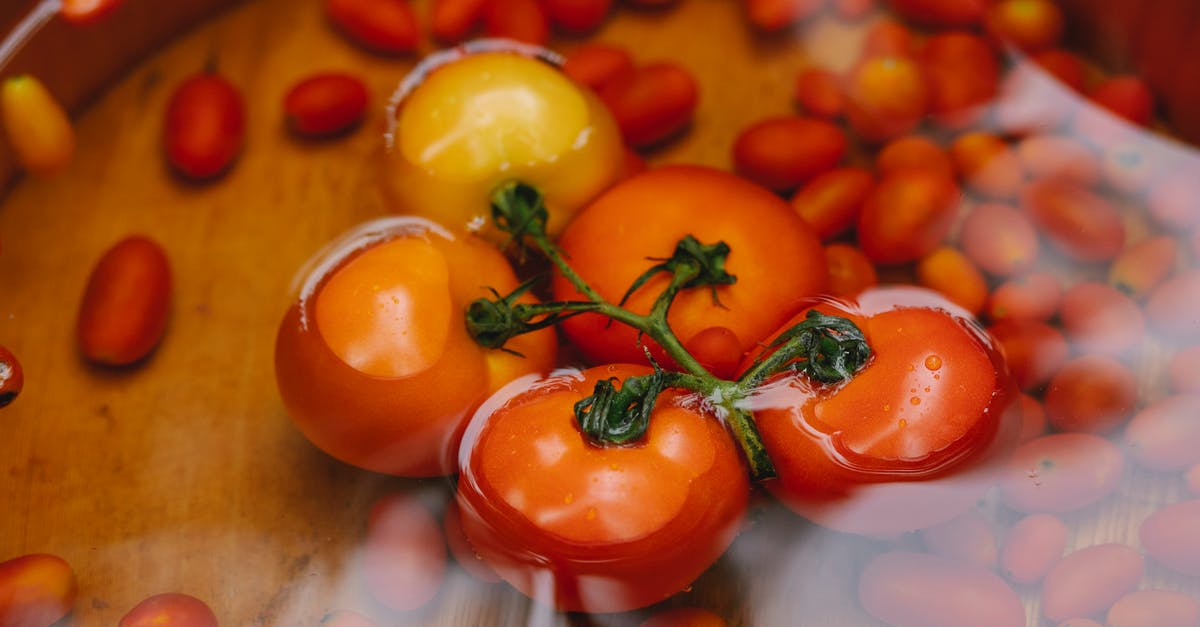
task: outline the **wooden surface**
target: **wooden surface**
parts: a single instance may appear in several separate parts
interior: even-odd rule
[[[315,0],[256,0],[234,6],[144,58],[78,117],[79,151],[69,170],[54,179],[20,179],[0,204],[0,339],[25,365],[26,390],[0,417],[0,560],[31,552],[57,553],[75,566],[81,594],[69,624],[113,625],[130,607],[151,594],[179,590],[207,600],[225,625],[316,625],[328,611],[345,607],[365,611],[384,625],[635,625],[647,612],[598,617],[564,616],[533,605],[504,585],[482,585],[453,567],[438,598],[426,610],[401,616],[371,605],[356,569],[367,510],[375,498],[391,490],[411,490],[438,508],[451,490],[446,480],[410,481],[374,475],[336,462],[308,444],[287,418],[275,388],[272,363],[275,329],[290,299],[293,274],[314,251],[349,227],[384,213],[376,179],[384,101],[414,60],[378,58],[352,47],[329,28]],[[847,27],[823,21],[808,38],[755,41],[730,0],[685,0],[668,13],[622,11],[594,37],[631,44],[639,61],[676,58],[695,71],[702,81],[702,101],[690,134],[650,157],[657,162],[697,162],[728,168],[728,149],[739,127],[766,115],[789,112],[793,76],[809,59],[836,66],[854,40]],[[763,503],[732,550],[689,591],[666,604],[707,606],[737,625],[873,625],[855,603],[856,571],[881,544],[817,529],[781,509]],[[146,363],[122,371],[89,367],[79,358],[72,333],[87,273],[102,251],[135,231],[157,238],[169,253],[176,285],[166,339]],[[245,91],[249,119],[246,149],[232,173],[211,185],[191,185],[170,176],[161,156],[161,115],[172,87],[210,60]],[[283,130],[280,101],[288,86],[312,71],[346,69],[366,77],[375,95],[368,122],[349,138],[325,143],[298,142]],[[1182,497],[1182,482],[1134,474],[1122,486],[1120,497],[1071,519],[1076,547],[1107,540],[1136,544],[1136,525],[1157,503]],[[1148,579],[1179,590],[1196,584],[1151,566]],[[555,46],[565,50],[578,41],[559,40]]]

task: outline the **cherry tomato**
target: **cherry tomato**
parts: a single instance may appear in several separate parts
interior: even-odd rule
[[[980,314],[988,294],[987,281],[980,269],[965,255],[957,249],[947,246],[942,246],[917,261],[915,270],[918,284],[940,292],[950,300],[972,314]]]
[[[490,200],[495,189],[507,181],[521,181],[541,190],[549,211],[548,232],[555,235],[586,202],[617,179],[623,161],[624,147],[613,119],[594,94],[540,60],[513,52],[466,52],[439,65],[428,66],[418,84],[399,104],[383,178],[391,210],[403,214],[423,215],[456,231],[475,230],[498,242],[508,237],[490,224]]]
[[[1173,571],[1193,577],[1200,576],[1200,537],[1193,531],[1200,527],[1200,499],[1193,499],[1168,505],[1153,513],[1142,522],[1139,528],[1139,536],[1143,550],[1157,562]]]
[[[737,335],[731,330],[722,326],[715,326],[701,330],[686,341],[685,348],[704,368],[717,377],[729,380],[734,378],[745,352]]]
[[[331,72],[311,75],[292,86],[284,97],[283,108],[288,126],[299,135],[314,137],[330,136],[345,132],[362,121],[365,115],[369,98],[367,87],[358,77],[344,73]]]
[[[217,617],[206,603],[196,597],[181,593],[162,593],[147,598],[140,602],[121,618],[117,627],[218,627]]]
[[[11,403],[22,391],[24,379],[23,370],[19,362],[9,349],[0,344],[0,407],[4,407]]]
[[[929,138],[919,135],[906,135],[890,141],[881,148],[876,155],[875,162],[876,169],[882,177],[901,169],[916,168],[930,169],[952,179],[956,174],[955,168],[948,152],[941,146]]]
[[[509,39],[533,45],[546,45],[550,36],[550,23],[542,4],[536,0],[489,0],[486,4],[484,12],[485,32],[491,37]]]
[[[562,68],[562,72],[577,82],[597,91],[607,82],[620,73],[632,70],[635,62],[627,48],[618,45],[601,42],[590,42],[582,45],[566,55]]]
[[[1022,513],[1063,513],[1072,512],[1094,504],[1109,496],[1115,488],[1124,470],[1124,458],[1120,449],[1107,439],[1090,433],[1054,433],[1020,444],[1000,476],[1000,499],[1006,507]]]
[[[1012,375],[1021,389],[1027,391],[1035,389],[1046,383],[1065,362],[1069,354],[1069,347],[1062,333],[1055,327],[1034,319],[1003,319],[986,328],[1001,346]]]
[[[1189,230],[1200,224],[1200,212],[1196,211],[1193,203],[1195,198],[1200,197],[1200,179],[1197,175],[1195,169],[1181,168],[1164,174],[1148,192],[1146,199],[1147,214],[1158,224],[1168,229]]]
[[[1043,234],[1063,253],[1076,261],[1085,262],[1110,261],[1123,250],[1126,234],[1120,211],[1106,199],[1075,183],[1059,179],[1042,179],[1027,186],[1021,195],[1021,202]]]
[[[1156,287],[1149,293],[1145,307],[1145,313],[1150,328],[1163,340],[1172,343],[1193,343],[1200,342],[1200,297],[1200,269],[1190,269],[1168,279]]]
[[[1044,405],[1049,423],[1059,431],[1086,432],[1103,434],[1112,432],[1125,423],[1133,413],[1137,402],[1136,380],[1131,369],[1113,358],[1100,355],[1086,355],[1069,360],[1051,378],[1046,391]]]
[[[923,544],[930,553],[953,560],[990,569],[996,566],[998,559],[998,547],[995,533],[989,520],[977,509],[971,509],[962,515],[942,523],[920,530],[918,534]]]
[[[994,289],[985,308],[987,317],[994,322],[1009,319],[1047,321],[1057,312],[1063,289],[1060,279],[1054,274],[1047,272],[1034,272],[1004,281]]]
[[[487,286],[505,295],[518,284],[502,253],[479,238],[456,238],[448,231],[418,217],[396,217],[367,222],[330,245],[309,263],[298,298],[285,314],[276,339],[276,379],[285,405],[300,430],[319,448],[345,462],[374,471],[405,476],[433,476],[454,473],[453,454],[468,416],[489,394],[520,375],[548,370],[554,363],[557,341],[551,328],[514,338],[507,347],[521,354],[481,348],[467,333],[463,313],[472,300],[490,296]]]
[[[873,263],[855,246],[844,243],[835,243],[825,246],[825,256],[829,271],[829,294],[839,297],[851,297],[868,288],[879,284],[878,275]]]
[[[409,53],[416,50],[420,39],[420,27],[413,7],[407,0],[325,0],[325,10],[331,22],[353,43],[378,53],[393,55]]]
[[[1094,185],[1100,181],[1100,165],[1096,154],[1084,144],[1068,136],[1053,134],[1035,134],[1021,140],[1016,146],[1017,155],[1030,178],[1034,180],[1043,179],[1065,179],[1084,186]]]
[[[907,625],[927,627],[954,627],[968,624],[980,627],[1011,627],[1025,624],[1025,610],[1020,597],[1003,579],[988,569],[928,554],[903,551],[890,551],[872,558],[864,568],[858,583],[859,602],[869,614],[888,625]]]
[[[1088,93],[1088,97],[1094,102],[1132,123],[1142,126],[1148,126],[1152,119],[1155,106],[1154,97],[1150,89],[1142,79],[1132,76],[1117,76],[1108,79],[1097,85]]]
[[[715,290],[699,288],[682,291],[675,300],[667,320],[682,342],[711,327],[725,327],[735,334],[743,351],[748,351],[796,310],[805,296],[821,292],[826,287],[827,271],[820,243],[812,229],[784,201],[765,189],[729,173],[698,166],[666,166],[646,171],[613,187],[577,216],[560,237],[559,245],[576,271],[601,297],[617,303],[637,278],[654,263],[647,258],[669,258],[679,240],[690,234],[705,245],[724,241],[730,248],[725,269],[738,278],[735,284],[717,286]],[[567,337],[596,363],[646,363],[642,345],[647,344],[661,364],[673,363],[655,344],[638,337],[638,331],[597,314],[583,314],[565,320],[561,326]],[[626,309],[645,314],[669,280],[661,273],[647,281],[627,299]],[[552,291],[558,301],[581,298],[570,282],[556,273]]]
[[[821,8],[822,4],[821,0],[742,0],[749,22],[755,27],[765,32],[777,32],[811,16]]]
[[[1059,308],[1060,321],[1066,337],[1076,351],[1088,353],[1100,353],[1117,356],[1131,352],[1144,342],[1146,323],[1140,307],[1120,290],[1105,283],[1084,281],[1071,286],[1064,292]]]
[[[950,153],[960,178],[968,188],[986,197],[1001,199],[1011,199],[1016,197],[1025,179],[1024,169],[1018,157],[1008,143],[998,136],[987,132],[976,131],[961,135],[951,144]]]
[[[1039,245],[1036,229],[1023,212],[1004,204],[988,203],[974,206],[967,214],[962,223],[959,236],[959,242],[964,253],[985,271],[992,275],[1005,277],[1023,274],[1032,268],[1038,259]]]
[[[171,273],[165,252],[159,244],[145,236],[130,236],[120,241],[103,254],[90,274],[80,306],[76,330],[78,345],[83,356],[94,363],[115,366],[129,365],[146,357],[160,341],[165,331],[171,300]]]
[[[612,7],[612,0],[541,0],[541,5],[553,24],[571,33],[584,33],[597,29],[608,15]]]
[[[749,497],[748,475],[735,444],[720,422],[687,396],[668,390],[657,398],[645,435],[635,444],[596,446],[580,431],[572,407],[590,393],[598,380],[648,374],[649,367],[613,365],[557,375],[541,381],[521,380],[497,394],[476,414],[463,441],[457,497],[464,532],[479,554],[505,580],[526,595],[564,611],[613,612],[637,608],[661,601],[687,587],[725,551],[740,527]]]
[[[75,150],[75,134],[69,116],[49,90],[35,77],[28,75],[17,75],[6,78],[0,86],[0,113],[9,144],[18,163],[27,171],[35,175],[47,176],[62,171],[70,162]]]
[[[1037,52],[1030,57],[1034,63],[1065,85],[1075,91],[1081,93],[1085,90],[1087,71],[1087,66],[1079,55],[1067,50],[1056,48]]]
[[[840,117],[844,110],[844,101],[841,88],[840,79],[834,72],[821,68],[809,67],[799,73],[796,80],[794,96],[802,111],[810,115],[822,118],[833,119]]]
[[[47,554],[29,554],[0,562],[0,626],[13,627],[44,626],[54,624],[71,611],[74,605],[78,591],[75,575],[69,564],[59,556]]]
[[[1135,414],[1124,430],[1123,438],[1132,459],[1142,467],[1165,472],[1181,472],[1196,464],[1200,464],[1200,421],[1195,420],[1200,413],[1200,396],[1186,394],[1168,396],[1146,406]]]
[[[828,171],[815,177],[796,192],[790,199],[791,205],[797,212],[816,232],[819,238],[826,241],[845,233],[856,223],[862,205],[876,182],[868,170],[852,167],[846,167]]]
[[[1061,40],[1064,28],[1064,20],[1061,9],[1051,0],[1001,0],[989,5],[984,21],[986,30],[996,40],[1011,44],[1026,51],[1036,51],[1054,47]]]
[[[788,192],[818,175],[832,170],[846,154],[848,142],[844,132],[836,125],[823,120],[798,116],[782,116],[762,120],[741,130],[735,140],[732,150],[733,162],[737,172],[752,181],[776,191]]]
[[[123,4],[125,0],[62,0],[60,14],[68,22],[78,25],[89,25],[98,23],[109,17]]]
[[[755,418],[779,477],[766,485],[785,505],[813,521],[843,531],[877,534],[914,530],[945,521],[966,511],[991,483],[983,470],[1015,446],[1020,420],[1017,392],[996,346],[973,324],[968,313],[931,291],[911,286],[867,289],[853,301],[820,301],[813,307],[824,314],[848,318],[862,330],[872,352],[871,361],[848,382],[831,386],[812,383],[801,373],[781,378],[768,385],[754,402]],[[805,318],[805,311],[780,327],[785,329]]]
[[[903,23],[890,17],[884,17],[867,28],[864,36],[860,58],[865,58],[873,56],[912,56],[916,49],[915,36],[910,28]]]
[[[458,43],[466,39],[482,20],[487,0],[433,0],[430,10],[429,27],[432,34],[437,40],[447,43]]]
[[[1171,355],[1167,364],[1169,385],[1171,390],[1178,393],[1200,393],[1200,346],[1190,346],[1181,349]]]
[[[216,74],[200,73],[185,80],[175,88],[167,108],[164,132],[165,149],[168,162],[177,172],[190,179],[202,180],[214,178],[229,169],[241,150],[245,135],[245,108],[240,92],[226,79]]]
[[[844,88],[847,119],[852,129],[860,136],[869,142],[881,142],[904,134],[916,127],[928,110],[930,96],[926,75],[916,61],[906,56],[868,56],[849,71]]]
[[[379,498],[372,507],[368,518],[366,534],[362,547],[362,561],[363,577],[367,588],[373,598],[389,609],[402,612],[414,610],[426,605],[436,596],[444,581],[447,562],[446,540],[432,513],[414,494],[392,493]]]
[[[1042,614],[1053,621],[1062,621],[1075,616],[1087,616],[1103,612],[1124,595],[1136,589],[1144,574],[1144,560],[1136,549],[1122,544],[1108,543],[1094,545],[1069,553],[1056,563],[1043,579],[1041,596]]]
[[[888,0],[888,4],[898,13],[907,18],[925,25],[947,27],[968,27],[977,25],[983,20],[987,4],[985,0]]]
[[[1000,66],[994,50],[982,37],[967,32],[949,31],[929,36],[919,54],[921,67],[928,81],[929,97],[929,111],[935,121],[949,128],[964,129],[978,122],[987,111],[987,107],[998,93],[1000,82]]]
[[[879,264],[895,264],[913,261],[930,253],[942,242],[952,226],[958,211],[959,191],[953,181],[934,171],[919,169],[906,169],[884,176],[873,189],[862,206],[857,226],[858,241],[865,254]]]
[[[1027,515],[1015,523],[1009,530],[1000,552],[1000,566],[1003,573],[1011,580],[1020,584],[1031,584],[1041,580],[1060,559],[1066,547],[1069,536],[1069,529],[1062,519],[1051,514],[1040,513]]]
[[[1040,401],[1026,393],[1022,393],[1021,397],[1022,411],[1022,426],[1019,440],[1023,443],[1044,435],[1047,425],[1045,411]]]
[[[633,70],[617,74],[599,90],[600,97],[612,113],[625,141],[634,148],[648,148],[672,138],[683,132],[691,122],[699,99],[699,86],[693,74],[686,68],[674,62],[661,61],[637,67]]]

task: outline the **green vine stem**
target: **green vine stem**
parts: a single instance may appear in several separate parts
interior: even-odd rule
[[[533,287],[535,280],[526,281],[508,295],[474,301],[465,312],[468,331],[481,346],[502,349],[509,338],[553,325],[579,313],[596,313],[633,328],[655,341],[683,372],[666,372],[655,363],[653,374],[629,378],[622,382],[609,379],[597,383],[592,394],[577,403],[573,411],[583,433],[598,446],[621,446],[636,442],[643,436],[659,394],[668,387],[698,392],[716,408],[743,452],[753,481],[763,481],[777,475],[751,413],[741,405],[767,377],[786,371],[801,371],[817,382],[831,384],[851,378],[865,363],[871,353],[860,330],[847,319],[810,312],[806,320],[785,331],[737,381],[725,381],[708,372],[684,346],[667,322],[671,306],[681,290],[703,287],[711,289],[716,303],[716,287],[737,282],[723,267],[730,250],[724,242],[705,244],[689,235],[679,241],[672,255],[653,266],[637,278],[617,305],[603,298],[568,264],[544,230],[548,215],[541,194],[532,187],[515,181],[498,189],[492,199],[492,219],[523,252],[531,242],[587,300],[532,304],[515,302]],[[624,309],[625,300],[654,275],[667,272],[671,278],[645,315]]]

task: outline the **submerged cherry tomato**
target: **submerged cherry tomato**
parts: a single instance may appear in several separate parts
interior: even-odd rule
[[[667,321],[684,344],[709,327],[725,327],[735,334],[743,352],[749,350],[798,308],[803,297],[821,292],[826,287],[827,271],[821,245],[815,233],[784,201],[767,190],[729,173],[698,166],[666,166],[646,171],[615,186],[578,215],[561,236],[559,244],[574,269],[601,297],[617,303],[636,280],[655,263],[647,259],[670,257],[677,243],[689,234],[707,246],[723,240],[731,249],[724,268],[737,279],[734,285],[686,289],[674,301]],[[584,314],[567,319],[561,326],[569,339],[596,363],[630,362],[645,363],[643,344],[649,346],[661,364],[673,364],[657,345],[640,336],[636,330],[597,314]],[[668,282],[667,274],[657,274],[632,293],[625,305],[629,310],[645,314]],[[552,284],[555,298],[563,301],[581,298],[573,284],[557,273]]]
[[[688,586],[725,551],[741,525],[749,494],[748,476],[731,437],[715,416],[705,413],[691,397],[668,390],[658,397],[643,438],[630,445],[595,445],[580,431],[572,407],[592,392],[597,380],[649,374],[649,367],[614,365],[558,375],[541,381],[519,380],[489,400],[472,420],[463,441],[457,496],[463,531],[476,551],[501,577],[528,596],[564,611],[613,612],[641,607],[664,600]]]
[[[786,505],[811,520],[839,530],[875,534],[915,530],[948,520],[966,511],[992,483],[984,471],[1015,446],[1021,425],[1017,390],[995,344],[972,322],[969,314],[932,291],[910,287],[866,289],[855,301],[820,301],[813,307],[822,313],[851,319],[862,331],[873,354],[864,368],[845,384],[823,385],[796,374],[770,382],[754,401],[756,420],[779,476],[766,487]],[[806,312],[784,324],[784,329],[802,320]]]
[[[394,212],[426,216],[454,230],[477,230],[498,241],[507,237],[490,224],[490,196],[503,182],[520,181],[540,189],[549,212],[548,232],[556,234],[585,203],[615,180],[623,163],[623,145],[613,118],[592,92],[541,60],[506,51],[470,53],[433,67],[399,105],[385,167],[384,186]]]
[[[70,612],[76,600],[78,589],[75,575],[70,565],[59,556],[47,554],[29,554],[0,562],[0,625],[7,627],[45,626],[53,624]]]
[[[368,222],[335,242],[312,261],[298,298],[283,317],[276,342],[276,378],[283,400],[297,426],[317,446],[338,459],[373,471],[406,476],[433,476],[454,473],[453,454],[468,416],[488,395],[519,375],[547,370],[554,364],[556,338],[551,328],[514,338],[507,347],[521,354],[481,348],[467,333],[463,312],[472,300],[490,296],[487,286],[505,295],[518,284],[501,252],[479,238],[456,238],[448,231],[420,218],[399,217]]]

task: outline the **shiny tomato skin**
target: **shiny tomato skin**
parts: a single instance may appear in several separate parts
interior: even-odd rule
[[[705,245],[723,241],[731,247],[725,269],[738,278],[734,285],[718,286],[715,297],[708,287],[683,290],[675,300],[668,319],[679,339],[685,343],[702,330],[719,325],[735,333],[744,353],[796,311],[804,297],[822,292],[827,284],[827,270],[822,249],[814,232],[784,201],[767,190],[731,174],[701,166],[665,166],[646,171],[613,187],[581,212],[560,237],[559,244],[570,264],[602,297],[616,303],[637,278],[656,262],[647,259],[670,257],[677,242],[689,233]],[[561,325],[568,338],[596,363],[646,363],[642,343],[648,345],[663,365],[671,363],[658,347],[632,329],[596,314],[585,314],[568,319]],[[669,279],[660,273],[632,294],[625,306],[635,312],[646,313]],[[581,298],[572,284],[557,273],[553,280],[554,299],[567,300]]]
[[[650,368],[631,365],[610,365],[559,373],[545,380],[521,379],[495,395],[475,414],[462,443],[457,498],[463,531],[481,558],[514,587],[538,601],[563,611],[612,612],[629,610],[662,601],[686,587],[722,554],[740,527],[749,496],[749,479],[737,449],[721,422],[698,407],[690,396],[669,390],[658,397],[646,436],[629,446],[599,446],[589,443],[579,430],[572,409],[601,379],[648,374]]]
[[[846,154],[848,143],[845,133],[837,126],[824,120],[791,115],[766,118],[746,127],[738,134],[732,149],[733,162],[738,173],[759,184],[780,192],[789,192],[818,175],[832,170]]]
[[[804,220],[816,230],[818,236],[825,242],[846,232],[854,225],[862,205],[875,183],[875,178],[867,169],[855,167],[844,167],[825,172],[810,181],[794,193],[789,202]]]
[[[241,151],[246,133],[246,110],[240,91],[225,78],[217,74],[205,72],[191,76],[176,87],[168,104],[164,126],[164,142],[167,161],[176,172],[191,180],[207,180],[216,177],[229,169]]]
[[[958,210],[959,190],[952,180],[935,171],[920,169],[903,169],[883,177],[868,196],[859,214],[857,230],[859,244],[867,256],[878,264],[895,264],[913,261],[930,253],[940,244],[952,227]]]
[[[1021,425],[1017,390],[996,347],[971,320],[969,313],[929,290],[912,287],[883,287],[865,290],[853,301],[821,300],[813,307],[822,312],[849,318],[860,327],[873,351],[869,363],[848,383],[829,386],[814,384],[799,374],[770,382],[753,401],[758,428],[780,476],[766,487],[788,507],[815,522],[845,532],[884,534],[915,530],[943,522],[965,512],[991,483],[985,471],[1015,446]],[[803,313],[782,326],[781,330],[802,319]]]
[[[300,294],[284,315],[276,340],[276,379],[283,401],[296,425],[318,448],[343,461],[373,471],[404,476],[436,476],[454,473],[453,454],[468,416],[489,394],[519,375],[547,370],[555,363],[556,335],[549,329],[513,339],[508,347],[524,356],[479,347],[467,334],[463,313],[471,300],[491,296],[488,285],[504,295],[518,284],[503,255],[480,238],[461,238],[423,218],[393,217],[366,223],[334,242],[309,263]]]
[[[217,627],[218,623],[217,617],[205,602],[193,596],[182,593],[162,593],[147,598],[140,602],[121,618],[118,627]]]
[[[40,553],[19,556],[0,563],[0,625],[7,627],[22,627],[32,625],[51,625],[71,612],[78,595],[78,584],[72,567],[62,558],[56,555]]]

